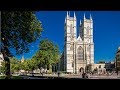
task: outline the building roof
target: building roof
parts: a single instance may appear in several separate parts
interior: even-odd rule
[[[118,51],[116,52],[120,52],[120,47],[118,47]]]
[[[118,47],[117,55],[118,54],[120,54],[120,47]]]
[[[120,50],[120,46],[119,45],[118,50]]]

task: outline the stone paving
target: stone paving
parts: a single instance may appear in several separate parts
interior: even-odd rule
[[[50,79],[48,78],[53,79],[57,79],[58,75],[56,74],[44,74],[43,76],[39,74],[37,74],[33,76],[32,75],[26,76],[21,76],[25,78],[23,79]],[[87,79],[120,79],[120,75],[116,76],[118,75],[108,75],[110,76],[104,75],[91,75],[87,76],[90,77]],[[59,78],[60,76],[60,79],[65,79],[63,78],[68,79],[66,78],[71,79],[82,79],[82,76],[78,74],[60,74]]]
[[[108,76],[103,75],[105,76],[101,75],[103,76],[97,75],[92,75],[94,76],[89,76],[89,79],[120,79],[120,76],[115,75],[117,76],[114,75]],[[82,79],[82,76],[78,74],[79,75],[74,74],[76,75],[72,74],[61,74],[59,77],[67,78],[74,79],[74,78],[77,79]],[[46,74],[42,76],[46,77],[57,77],[59,76],[56,74]],[[37,76],[41,76],[39,75],[34,75]]]

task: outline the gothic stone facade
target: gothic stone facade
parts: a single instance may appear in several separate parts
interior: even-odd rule
[[[80,26],[79,30],[79,34],[77,37],[77,21],[75,13],[74,12],[74,16],[72,18],[68,13],[67,11],[67,15],[65,19],[65,23],[64,36],[64,58],[63,60],[64,64],[63,62],[64,71],[74,73],[80,73],[78,72],[82,69],[85,70],[86,65],[93,64],[94,64],[94,50],[93,33],[93,21],[91,16],[90,14],[90,19],[86,19],[85,15],[84,13],[84,18],[82,22],[81,23],[81,19],[80,21],[79,28]]]

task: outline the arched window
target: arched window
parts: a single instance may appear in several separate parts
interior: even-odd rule
[[[89,35],[90,27],[88,25],[87,30],[87,35]]]
[[[90,45],[87,46],[87,51],[90,51]]]
[[[82,67],[78,70],[81,72],[85,71],[84,70],[84,68]]]
[[[71,23],[70,28],[70,32],[72,36],[74,32],[73,29],[73,25]]]
[[[87,35],[89,35],[89,30],[87,30]]]
[[[78,60],[83,60],[83,48],[80,46],[77,51],[77,56]]]

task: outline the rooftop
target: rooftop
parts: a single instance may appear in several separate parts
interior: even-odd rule
[[[120,50],[120,46],[119,45],[118,50]]]

